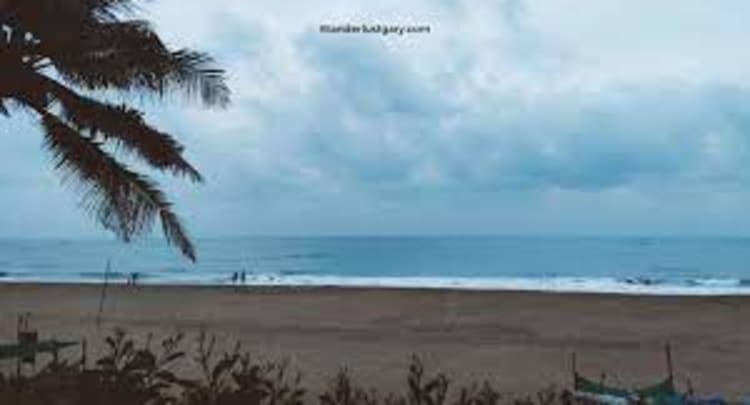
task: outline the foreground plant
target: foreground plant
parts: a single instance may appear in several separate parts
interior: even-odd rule
[[[155,182],[116,159],[114,153],[123,149],[149,166],[198,182],[202,181],[201,175],[183,156],[183,147],[171,136],[149,125],[143,118],[143,113],[125,104],[117,104],[90,97],[91,91],[105,91],[111,95],[155,95],[158,99],[177,89],[190,96],[197,95],[206,106],[226,106],[230,101],[223,71],[215,67],[212,59],[206,54],[185,49],[173,50],[167,47],[148,23],[134,18],[135,0],[0,0],[0,114],[10,116],[11,112],[28,111],[37,117],[44,134],[44,145],[52,154],[56,170],[61,172],[65,181],[72,181],[81,197],[81,206],[94,215],[101,225],[125,241],[150,230],[155,220],[159,219],[168,242],[177,246],[186,257],[195,260],[195,248],[171,204]]]
[[[322,405],[537,405],[570,404],[572,400],[556,390],[544,390],[534,396],[522,397],[504,396],[487,382],[461,387],[451,392],[451,380],[443,373],[429,374],[418,357],[413,357],[406,374],[406,382],[404,392],[381,395],[375,388],[366,388],[355,382],[346,370],[340,370],[319,393],[312,393],[302,385],[301,373],[292,371],[288,362],[259,361],[237,345],[230,352],[216,353],[216,338],[201,333],[192,356],[183,349],[184,340],[181,334],[163,339],[159,345],[154,345],[150,336],[141,344],[121,330],[116,330],[106,341],[106,352],[89,368],[84,360],[69,362],[52,362],[33,375],[17,377],[0,372],[0,404],[27,405],[252,405],[300,405],[310,403]]]
[[[236,345],[233,351],[216,356],[215,351],[216,339],[201,332],[198,341],[197,355],[194,360],[201,373],[201,379],[183,385],[182,405],[231,405],[238,404],[291,405],[302,405],[302,399],[306,392],[301,386],[301,375],[298,373],[290,375],[287,362],[257,362],[249,353],[240,351],[240,344]]]

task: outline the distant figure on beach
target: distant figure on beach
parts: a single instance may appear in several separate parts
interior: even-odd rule
[[[243,286],[246,282],[246,272],[243,270],[240,274],[240,282]]]
[[[131,272],[128,277],[128,279],[127,284],[130,285],[134,286],[137,284],[139,277],[140,276],[138,272]]]
[[[233,272],[232,275],[231,280],[232,284],[237,284],[239,276],[238,272]]]

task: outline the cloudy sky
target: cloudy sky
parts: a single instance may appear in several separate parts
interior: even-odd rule
[[[539,234],[750,235],[750,31],[750,3],[745,0],[509,0],[489,1],[447,0],[327,1],[157,0],[143,10],[170,44],[210,51],[229,72],[235,103],[226,111],[206,111],[190,103],[171,99],[167,105],[142,104],[150,119],[185,142],[188,156],[207,176],[207,184],[195,186],[161,177],[195,236],[251,234]],[[41,149],[41,136],[33,119],[0,120],[2,171],[0,175],[0,236],[100,236],[104,234],[76,208],[76,197],[60,185]],[[341,23],[431,26],[429,35],[320,34],[319,25]]]

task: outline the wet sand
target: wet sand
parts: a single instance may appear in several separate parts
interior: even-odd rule
[[[419,354],[430,369],[441,370],[461,382],[471,379],[489,379],[505,392],[532,392],[551,385],[566,387],[571,384],[570,357],[575,351],[580,372],[597,379],[606,371],[609,381],[638,384],[653,382],[666,376],[664,343],[671,342],[677,384],[684,389],[688,378],[697,392],[720,392],[735,397],[750,392],[750,297],[671,297],[433,290],[327,288],[272,288],[109,286],[101,327],[95,326],[101,287],[93,285],[56,285],[0,284],[0,340],[13,340],[18,313],[31,312],[31,321],[44,337],[87,339],[94,350],[100,350],[103,337],[117,325],[142,338],[150,332],[159,337],[180,330],[188,334],[186,344],[192,348],[201,328],[216,336],[226,349],[236,342],[264,359],[287,359],[303,372],[305,384],[313,388],[345,365],[360,382],[386,390],[400,389],[405,382],[404,375],[410,354]]]

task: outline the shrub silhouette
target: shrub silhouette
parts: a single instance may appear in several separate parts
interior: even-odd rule
[[[347,369],[340,370],[319,393],[311,393],[302,384],[302,374],[291,369],[288,361],[260,361],[237,345],[230,352],[216,353],[216,338],[201,332],[197,340],[197,347],[192,357],[184,349],[184,334],[176,334],[163,339],[155,346],[150,335],[141,346],[123,330],[117,329],[105,340],[106,352],[89,368],[84,358],[74,361],[53,360],[30,376],[0,373],[0,404],[26,405],[294,405],[317,403],[321,405],[498,405],[503,403],[517,405],[545,405],[573,403],[569,396],[552,389],[540,391],[536,395],[523,397],[504,396],[487,382],[460,387],[453,394],[450,379],[443,373],[429,374],[418,356],[413,356],[407,371],[404,392],[381,395],[376,388],[365,388],[353,381]],[[191,378],[182,377],[174,371],[179,366],[198,372]]]

